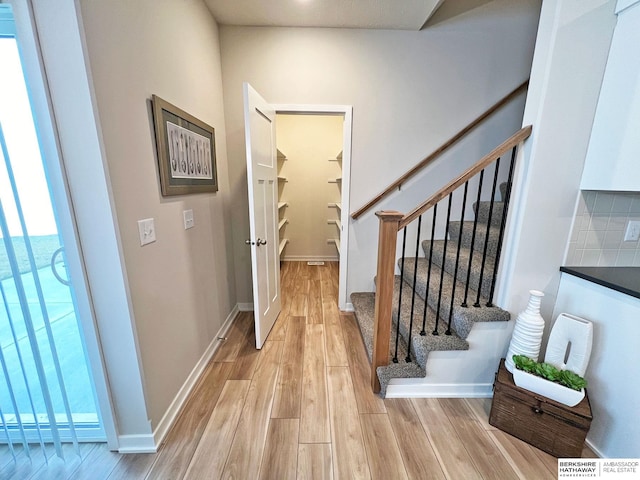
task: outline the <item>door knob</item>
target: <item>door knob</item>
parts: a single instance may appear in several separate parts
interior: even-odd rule
[[[255,245],[255,242],[253,242],[249,239],[247,239],[246,241],[245,239],[245,244],[250,245]]]
[[[268,244],[266,239],[264,240],[260,240],[262,239],[258,238],[256,243],[258,247],[259,246]]]

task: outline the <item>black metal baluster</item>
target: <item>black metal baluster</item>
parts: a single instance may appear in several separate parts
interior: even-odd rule
[[[452,191],[448,198],[448,203],[446,225],[443,248],[443,259],[440,276],[440,281],[436,314],[435,327],[433,335],[438,335],[438,326],[440,314],[442,294],[442,285],[444,277],[444,261],[446,253],[448,236],[447,233],[450,220],[450,216],[452,199]]]
[[[405,226],[403,230],[403,236],[402,255],[401,259],[400,280],[398,300],[397,319],[396,334],[394,355],[393,359],[392,359],[394,363],[398,363],[398,350],[400,323],[401,309],[402,301],[403,279],[405,260],[406,239],[407,227]]]
[[[500,158],[496,158],[493,183],[488,215],[487,224],[483,254],[479,280],[478,285],[476,301],[473,307],[480,307],[480,297],[482,288],[482,284],[487,254],[489,240],[489,236],[491,228],[491,223],[493,211],[495,193],[498,177],[500,162]],[[478,203],[478,212],[480,207]]]
[[[410,354],[413,320],[416,292],[415,290],[417,278],[418,260],[420,239],[420,235],[422,215],[418,216],[418,222],[416,240],[416,246],[412,289],[413,287],[413,292],[411,304],[410,317],[407,344],[408,342],[407,351],[407,355],[405,359],[406,362],[411,362]]]
[[[451,325],[453,314],[454,301],[456,286],[459,262],[461,245],[462,228],[460,228],[459,233],[457,245],[456,258],[454,270],[453,282],[449,314],[447,329],[445,333],[447,335],[451,335]],[[464,219],[465,209],[467,197],[468,189],[468,180],[464,186],[463,198],[461,212],[460,220],[461,226]],[[443,261],[443,268],[444,266],[444,259]]]
[[[465,291],[463,303],[460,305],[466,309],[468,306],[467,302],[468,294],[470,283],[470,278],[472,267],[472,262],[474,254],[474,250],[478,219],[478,210],[476,210],[472,232],[472,236],[471,240],[470,251],[468,266],[466,280]],[[477,209],[479,209],[481,197],[484,173],[484,169],[480,172],[478,189],[476,201]],[[463,225],[461,223],[460,228],[462,232]]]
[[[493,270],[490,292],[488,301],[486,305],[490,307],[494,306],[492,302],[495,291],[495,286],[497,277],[497,273],[503,240],[504,232],[506,225],[506,221],[512,186],[514,167],[517,150],[517,146],[513,146],[512,152],[505,196],[503,200],[503,213],[500,228],[497,250]]]
[[[437,212],[437,202],[433,208],[433,214],[431,234],[430,245],[430,249],[428,263],[427,279],[425,293],[425,307],[423,313],[423,321],[421,330],[420,335],[425,336],[426,334],[425,325],[426,327],[426,318],[428,307],[429,285],[430,285],[431,269],[432,262],[431,261],[433,253],[433,247],[435,232]]]

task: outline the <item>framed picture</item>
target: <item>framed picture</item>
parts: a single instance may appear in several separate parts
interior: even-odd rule
[[[215,192],[219,189],[217,183],[214,128],[201,121],[157,96],[153,94],[152,103],[160,179],[162,195],[167,196],[196,193]]]

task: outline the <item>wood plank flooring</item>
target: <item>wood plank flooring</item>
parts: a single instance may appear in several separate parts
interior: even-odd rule
[[[176,422],[156,454],[119,455],[108,451],[104,444],[82,444],[80,458],[66,445],[66,461],[51,457],[47,466],[43,454],[35,449],[31,462],[18,447],[16,463],[5,445],[0,448],[0,479],[115,480],[160,479],[164,480],[237,478],[242,479],[463,479],[555,479],[557,459],[487,424],[491,399],[381,399],[369,389],[369,364],[353,314],[338,311],[338,263],[327,262],[324,266],[309,266],[301,262],[285,262],[282,266],[282,312],[262,350],[255,350],[252,313],[241,313],[192,392]],[[593,457],[593,452],[586,448],[582,456]]]

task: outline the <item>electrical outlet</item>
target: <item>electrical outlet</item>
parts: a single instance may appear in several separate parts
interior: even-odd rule
[[[184,229],[189,229],[194,227],[194,216],[193,211],[194,210],[191,209],[183,211]]]
[[[138,220],[138,227],[140,239],[141,246],[151,243],[156,241],[156,235],[154,223],[154,218],[147,218],[149,219]]]
[[[625,242],[638,241],[640,237],[640,221],[629,221],[625,232],[624,239]]]

